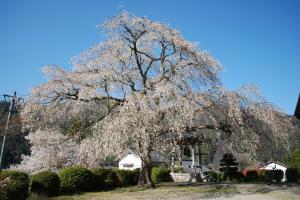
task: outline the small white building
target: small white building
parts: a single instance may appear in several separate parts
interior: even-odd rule
[[[142,165],[141,159],[137,154],[131,151],[129,151],[131,152],[124,157],[124,158],[119,161],[118,168],[120,169],[133,170],[139,168],[141,168],[141,163]],[[151,155],[152,164],[155,166],[156,165],[169,165],[171,161],[162,155],[156,152],[152,152]]]
[[[133,153],[131,153],[129,154],[119,161],[118,168],[120,169],[133,170],[141,167],[141,160],[139,156]]]

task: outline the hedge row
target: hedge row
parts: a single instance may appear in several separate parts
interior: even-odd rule
[[[282,170],[247,170],[244,174],[240,172],[239,172],[232,174],[228,174],[224,173],[220,176],[220,180],[223,181],[230,180],[242,182],[281,182],[284,176],[284,174]],[[300,177],[298,171],[296,170],[298,169],[288,168],[286,172],[286,176],[287,182],[298,182]]]
[[[129,171],[131,170],[108,169],[98,168],[90,170],[79,166],[75,166],[74,167],[70,167],[62,169],[58,174],[61,184],[61,191],[64,193],[73,193],[85,191],[104,190],[112,189],[112,188],[124,186],[136,185],[138,181],[139,170]]]
[[[244,179],[247,182],[255,182],[259,181],[266,182],[273,182],[273,181],[277,182],[281,182],[281,181],[283,178],[284,174],[282,170],[263,170],[258,172],[254,170],[250,170],[246,172],[246,175]]]
[[[135,185],[137,184],[139,175],[139,170],[129,171],[130,170],[108,169],[99,168],[90,170],[79,166],[75,166],[64,168],[57,173],[49,171],[43,171],[31,176],[31,182],[28,175],[28,174],[22,172],[7,170],[1,172],[0,179],[0,200],[25,200],[29,195],[29,190],[33,193],[44,196],[57,196],[60,192],[62,193],[69,194],[81,192],[112,189],[116,187]]]
[[[99,168],[90,170],[79,166],[74,166],[65,168],[59,171],[58,174],[48,171],[39,172],[31,177],[31,183],[30,192],[37,193],[46,196],[57,196],[60,192],[69,194],[73,193],[98,190],[107,190],[112,188],[137,184],[139,175],[139,170],[132,171],[115,169],[116,170]],[[29,176],[25,173],[17,171],[5,170],[0,174],[0,200],[25,200],[29,194],[29,187],[30,183]],[[245,175],[239,172],[234,174],[229,175],[223,174],[220,178],[216,172],[208,172],[207,175],[209,179],[213,181],[220,180],[228,180],[229,177],[232,180],[251,182],[258,181],[272,182],[275,181],[280,182],[283,177],[283,173],[281,170],[267,171],[262,171],[258,172],[254,170],[248,170]],[[172,181],[170,175],[170,171],[168,168],[160,167],[153,167],[151,176],[154,182],[161,182]],[[295,169],[288,169],[286,173],[287,182],[299,182],[299,172]]]

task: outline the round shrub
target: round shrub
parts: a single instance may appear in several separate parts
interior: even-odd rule
[[[282,178],[283,180],[284,172],[281,170],[273,170],[273,178],[274,178],[276,182],[281,182]]]
[[[1,172],[0,185],[0,199],[3,200],[26,200],[29,194],[29,178],[28,174],[18,171],[6,170]]]
[[[115,172],[117,177],[117,181],[116,185],[119,186],[123,186],[136,185],[138,182],[139,175],[139,171],[137,170],[132,170],[134,171],[128,170],[124,170],[116,169]]]
[[[98,169],[93,169],[92,171],[96,176],[95,185],[97,189],[110,189],[116,186],[116,182],[117,178],[116,174],[113,170],[109,169],[101,168],[96,168]]]
[[[59,194],[60,186],[60,181],[58,176],[56,173],[49,171],[42,171],[32,176],[31,188],[31,192],[33,192],[47,196],[55,196]]]
[[[165,167],[153,167],[152,169],[151,176],[152,180],[157,183],[160,182],[168,182],[172,181],[172,179],[170,175],[171,170],[169,168]]]
[[[258,172],[254,170],[251,170],[247,171],[245,179],[247,182],[253,182],[258,181]]]
[[[89,170],[85,168],[78,166],[72,166],[74,167],[69,167],[61,169],[58,174],[59,176],[61,187],[61,191],[64,193],[76,193],[82,191],[91,191],[95,188],[94,185],[96,176]]]
[[[286,170],[286,174],[287,182],[298,182],[300,177],[298,170],[295,168],[289,168]]]

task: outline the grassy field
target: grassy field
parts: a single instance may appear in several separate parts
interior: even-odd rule
[[[185,200],[208,199],[212,199],[217,200],[226,198],[228,200],[293,200],[300,200],[300,185],[279,185],[257,184],[226,184],[198,185],[191,185],[161,184],[155,189],[143,189],[136,187],[121,188],[112,191],[102,192],[93,192],[80,194],[69,196],[63,196],[52,198],[50,200],[142,200],[158,199],[161,200]],[[41,199],[49,199],[38,196],[31,196],[30,200]]]

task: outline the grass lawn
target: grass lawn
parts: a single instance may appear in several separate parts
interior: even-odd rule
[[[248,184],[217,184],[205,185],[201,184],[193,185],[181,185],[170,183],[157,185],[157,189],[144,189],[137,187],[130,187],[117,189],[112,191],[100,192],[92,192],[68,196],[62,196],[49,199],[54,200],[137,200],[141,199],[146,200],[154,199],[165,200],[185,200],[208,199],[212,199],[217,200],[221,199],[236,200],[277,200],[300,200],[300,185],[292,185]],[[36,196],[31,196],[30,200],[41,199],[48,199]]]

